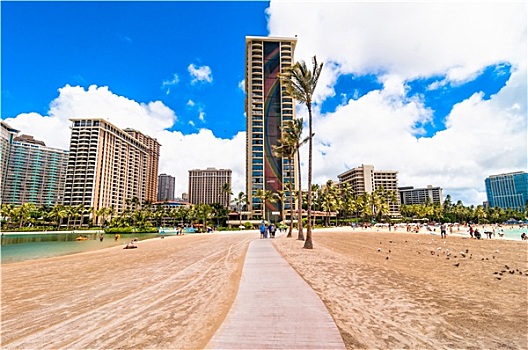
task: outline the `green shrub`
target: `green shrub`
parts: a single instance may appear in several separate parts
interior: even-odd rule
[[[248,230],[253,228],[253,225],[249,222],[245,222],[243,225],[245,228],[246,229]]]
[[[143,233],[158,233],[158,229],[157,228],[149,227],[142,227],[138,228],[128,227],[114,227],[112,228],[107,228],[104,230],[106,234],[122,234]]]
[[[48,231],[55,231],[56,229],[55,227],[49,226],[33,226],[31,227],[12,227],[8,229],[4,227],[2,227],[2,231],[9,232],[29,232]]]

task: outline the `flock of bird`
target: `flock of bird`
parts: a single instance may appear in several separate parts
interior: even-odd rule
[[[447,260],[451,259],[455,259],[459,257],[464,258],[472,259],[473,255],[467,248],[465,251],[461,251],[456,255],[450,251],[449,247],[443,248],[439,246],[434,250],[430,250],[430,255],[440,257],[440,252],[445,255]],[[496,277],[497,280],[501,280],[503,276],[507,273],[511,275],[519,274],[528,276],[528,269],[524,272],[517,268],[515,269],[511,268],[506,264],[502,269],[493,273]],[[496,259],[496,255],[500,254],[499,250],[495,250],[495,254],[492,255],[491,259]],[[432,245],[437,245],[438,243],[433,238],[429,244]],[[460,267],[460,261],[456,262],[458,263],[453,264],[454,267]],[[381,247],[377,247],[377,252],[380,253],[383,251]],[[482,257],[481,259],[482,261],[489,260],[489,257]],[[388,254],[384,260],[389,260],[389,256]],[[392,252],[391,249],[387,249],[389,254]],[[394,243],[391,239],[388,243]],[[443,241],[443,245],[446,245],[446,241]],[[381,240],[378,244],[382,245]],[[419,251],[416,253],[421,254],[421,252]],[[418,244],[421,240],[417,240]],[[405,243],[409,242],[406,239]]]

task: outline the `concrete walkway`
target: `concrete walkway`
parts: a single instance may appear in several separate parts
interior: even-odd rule
[[[210,349],[345,349],[344,344],[340,334],[332,318],[321,300],[313,290],[278,253],[272,244],[270,239],[258,239],[251,242],[248,249],[243,269],[239,290],[234,303],[225,320],[206,347]]]

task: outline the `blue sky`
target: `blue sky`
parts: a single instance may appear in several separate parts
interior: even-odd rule
[[[526,4],[429,2],[417,3],[304,2],[277,1],[73,2],[1,2],[1,117],[11,125],[46,142],[49,146],[67,149],[69,141],[68,119],[72,117],[104,117],[120,127],[133,127],[157,138],[162,144],[159,171],[177,176],[177,196],[186,191],[188,169],[212,167],[233,169],[234,191],[244,190],[245,166],[245,128],[243,80],[245,35],[298,37],[295,58],[308,61],[315,54],[325,66],[315,97],[314,123],[315,131],[314,181],[323,183],[354,166],[372,163],[376,168],[398,170],[400,186],[440,186],[454,198],[469,204],[480,204],[485,199],[484,178],[492,174],[526,169]],[[297,115],[306,119],[306,109],[298,105]]]
[[[57,89],[67,84],[87,87],[91,85],[108,86],[114,93],[139,101],[161,101],[177,113],[179,121],[173,126],[185,133],[193,132],[206,124],[218,137],[232,137],[237,131],[244,130],[244,94],[237,84],[244,79],[245,35],[267,35],[265,10],[267,2],[102,2],[2,2],[2,118],[13,117],[20,113],[33,111],[43,114],[48,112],[50,102],[59,95]],[[211,67],[213,81],[193,84],[187,68],[191,64]],[[178,77],[178,84],[163,86],[163,82],[173,81],[175,73]],[[205,113],[206,123],[200,122],[198,115],[201,110]],[[186,104],[190,100],[196,103],[193,108]],[[189,125],[192,120],[197,126]]]

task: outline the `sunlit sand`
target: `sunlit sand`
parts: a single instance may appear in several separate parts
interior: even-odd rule
[[[527,302],[528,271],[527,242],[498,240],[479,240],[450,236],[444,242],[439,235],[379,232],[362,232],[348,228],[314,230],[314,250],[302,250],[302,241],[281,237],[273,241],[279,251],[320,296],[334,319],[348,348],[528,348],[526,333],[528,327]],[[138,249],[128,250],[118,247],[67,256],[2,265],[2,348],[36,348],[40,349],[73,348],[126,348],[143,349],[204,348],[223,321],[235,299],[247,246],[258,234],[256,230],[249,233],[220,233],[170,237],[139,242]]]

